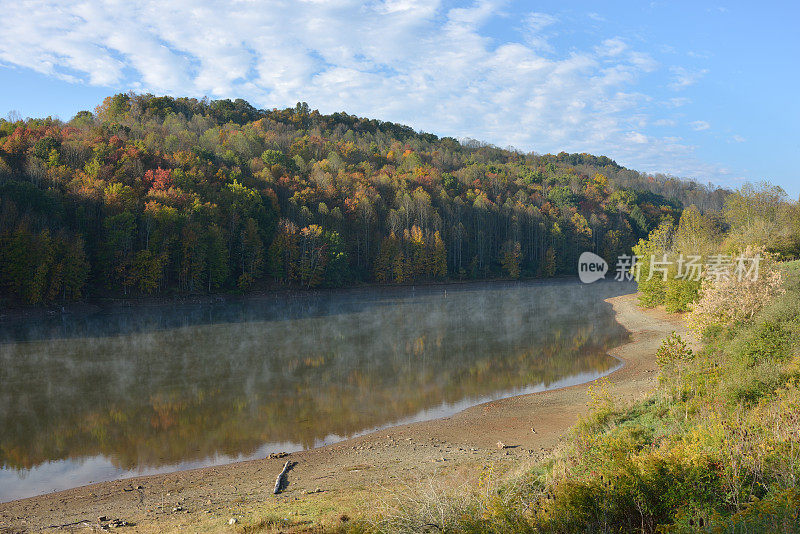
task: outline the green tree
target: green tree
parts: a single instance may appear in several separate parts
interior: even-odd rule
[[[45,229],[36,236],[33,240],[33,248],[27,252],[31,255],[33,269],[31,281],[27,288],[26,295],[27,301],[32,304],[37,304],[49,300],[60,291],[60,279],[52,280],[54,257],[54,252],[52,240],[49,231]]]
[[[229,274],[229,261],[228,250],[226,246],[222,231],[218,225],[212,224],[209,228],[206,239],[207,260],[206,264],[207,270],[208,291],[210,292],[214,289],[219,289],[225,284]]]
[[[446,246],[438,230],[434,234],[432,257],[432,264],[431,273],[432,277],[442,279],[446,278],[447,274],[447,251]]]
[[[325,253],[326,257],[324,261],[325,266],[324,285],[331,287],[338,287],[343,285],[350,279],[349,260],[345,245],[338,232],[332,231],[325,231],[323,234]]]
[[[130,271],[131,280],[130,285],[138,288],[142,293],[151,294],[159,289],[163,278],[163,272],[165,260],[164,256],[154,254],[149,250],[145,249],[137,252],[133,259]]]
[[[555,251],[552,247],[548,247],[546,251],[543,266],[543,273],[545,277],[552,277],[555,275],[557,267],[557,260]]]
[[[399,242],[394,233],[392,233],[382,240],[379,253],[375,261],[374,274],[375,278],[378,282],[385,283],[392,282],[395,278],[395,263],[398,257],[401,257],[401,254]]]
[[[126,294],[129,285],[127,271],[130,265],[131,255],[136,227],[135,216],[131,213],[126,211],[109,217],[103,221],[103,265],[107,285],[112,288],[115,281],[122,284]]]
[[[674,247],[677,252],[689,255],[702,255],[707,253],[715,248],[715,242],[714,227],[711,221],[707,217],[703,215],[695,205],[691,205],[684,209],[681,215],[677,229],[674,236]]]
[[[73,239],[66,242],[63,252],[62,286],[63,296],[64,300],[74,300],[80,298],[88,277],[90,269],[90,265],[85,250],[84,240],[79,235]]]
[[[639,235],[646,234],[649,229],[649,225],[645,216],[642,210],[638,205],[634,205],[631,209],[630,213],[630,217],[639,233]]]
[[[668,274],[668,270],[670,266],[668,256],[665,262],[665,257],[670,251],[674,227],[672,223],[665,221],[650,233],[647,239],[640,240],[638,244],[632,248],[637,260],[635,270],[636,280],[640,294],[639,301],[643,306],[652,307],[664,304]]]
[[[574,206],[575,198],[571,190],[565,186],[557,186],[550,189],[547,196],[550,201],[561,209],[567,209]]]
[[[244,289],[249,288],[255,280],[259,278],[262,272],[263,264],[263,242],[260,236],[256,221],[252,218],[248,218],[241,236],[241,274],[239,280],[239,288]]]
[[[299,245],[299,253],[297,273],[297,281],[307,288],[318,286],[322,282],[325,269],[325,260],[326,258],[324,248],[323,231],[321,227],[317,225],[311,225],[300,230]]]
[[[195,222],[190,222],[184,226],[182,231],[181,248],[180,269],[179,274],[181,287],[183,290],[194,291],[204,287],[207,283],[204,279],[208,272],[207,265],[207,254],[206,241],[202,239],[201,230]]]
[[[521,246],[519,242],[513,241],[508,241],[503,244],[501,251],[501,262],[503,269],[510,278],[515,279],[519,278],[520,274],[520,268]]]

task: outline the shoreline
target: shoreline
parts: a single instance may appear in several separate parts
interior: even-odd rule
[[[161,296],[113,297],[87,297],[74,302],[34,305],[14,304],[4,307],[0,306],[0,326],[22,320],[35,320],[48,319],[65,315],[76,317],[83,317],[100,312],[114,312],[152,307],[173,306],[198,306],[225,303],[229,304],[270,299],[316,298],[327,295],[358,294],[363,292],[388,293],[413,289],[427,290],[446,289],[452,287],[467,287],[485,284],[548,283],[573,282],[577,280],[577,276],[558,276],[549,278],[536,277],[513,279],[500,278],[459,280],[455,279],[426,281],[405,284],[383,284],[375,282],[366,282],[339,287],[329,287],[305,288],[280,285],[255,290],[241,294],[231,291],[224,292]],[[613,283],[614,279],[606,279],[603,283]]]
[[[588,382],[565,387],[509,397],[472,406],[449,417],[390,427],[323,447],[289,454],[289,459],[299,464],[289,473],[289,486],[280,496],[271,495],[271,485],[286,459],[276,458],[261,459],[94,484],[0,504],[0,532],[34,531],[86,521],[98,528],[97,517],[118,518],[136,525],[132,531],[153,532],[189,527],[204,531],[233,530],[227,523],[230,517],[246,523],[268,513],[294,514],[296,520],[329,523],[341,513],[375,508],[368,503],[379,494],[391,495],[424,479],[449,480],[452,485],[475,479],[488,464],[496,473],[507,473],[545,458],[586,410]],[[663,338],[671,332],[685,333],[678,316],[658,310],[639,310],[635,293],[605,300],[612,306],[617,321],[629,331],[629,341],[608,352],[624,364],[606,377],[613,397],[626,401],[638,399],[653,387],[657,374],[655,351]],[[497,442],[507,445],[499,450]]]

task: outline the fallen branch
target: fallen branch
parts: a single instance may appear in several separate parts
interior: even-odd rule
[[[285,476],[287,472],[291,469],[292,465],[292,461],[287,461],[284,466],[282,471],[279,474],[276,479],[275,486],[273,492],[275,494],[279,494],[282,488]]]
[[[82,525],[80,526],[92,527],[92,522],[84,519],[85,520],[80,520],[75,522],[58,525],[50,525],[45,528],[52,529],[62,529],[68,527],[72,527]]]

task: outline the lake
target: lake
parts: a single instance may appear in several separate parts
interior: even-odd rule
[[[81,316],[64,315],[37,321],[6,320],[0,323],[0,502],[107,480],[212,465],[317,447],[388,426],[447,416],[470,406],[494,399],[589,381],[620,366],[606,351],[627,339],[627,332],[615,322],[611,307],[602,299],[634,291],[633,285],[609,282],[585,285],[572,281],[491,283],[409,288],[374,288],[244,299],[211,304],[116,307]]]

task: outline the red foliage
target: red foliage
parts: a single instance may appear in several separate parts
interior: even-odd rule
[[[114,148],[114,149],[118,149],[122,147],[124,145],[124,141],[117,136],[118,135],[115,135],[111,136],[108,142],[110,146]]]
[[[297,189],[295,181],[289,175],[283,175],[278,178],[278,184],[289,189],[293,190]]]
[[[153,190],[168,190],[173,184],[171,173],[171,169],[163,169],[160,167],[156,168],[158,169],[145,171],[145,182],[148,183]]]

